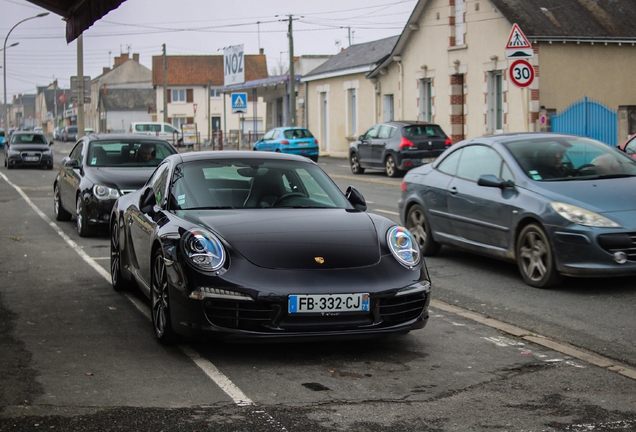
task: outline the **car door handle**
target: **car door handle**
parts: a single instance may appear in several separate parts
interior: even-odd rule
[[[449,192],[454,195],[458,193],[457,189],[455,188],[457,187],[453,187],[449,189]]]

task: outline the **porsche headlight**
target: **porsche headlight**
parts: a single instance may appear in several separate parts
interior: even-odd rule
[[[585,226],[611,228],[620,228],[621,225],[599,214],[580,207],[560,202],[551,202],[551,207],[560,215],[569,221],[573,223]]]
[[[395,226],[388,231],[387,236],[387,242],[394,257],[403,265],[410,268],[418,264],[421,256],[419,246],[410,231],[403,227]]]
[[[100,200],[115,200],[121,196],[118,190],[107,186],[97,184],[93,186],[93,193],[96,198]]]
[[[219,239],[213,234],[208,231],[200,229],[192,229],[187,232],[183,238],[183,243],[185,254],[190,263],[201,270],[210,271],[214,271],[219,269],[224,265],[226,258],[226,253]]]

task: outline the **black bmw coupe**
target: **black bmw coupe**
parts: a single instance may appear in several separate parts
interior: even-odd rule
[[[113,208],[110,219],[112,285],[117,291],[137,285],[151,299],[151,313],[156,337],[163,343],[174,343],[182,336],[203,340],[217,338],[236,341],[265,340],[310,340],[359,338],[406,333],[424,327],[427,321],[431,287],[429,276],[418,246],[410,232],[387,218],[366,212],[366,203],[361,194],[351,186],[344,194],[318,165],[304,157],[274,153],[217,151],[170,155],[159,165],[143,188],[119,198]]]

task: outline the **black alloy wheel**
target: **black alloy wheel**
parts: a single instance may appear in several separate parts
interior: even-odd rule
[[[178,342],[178,337],[174,331],[172,326],[168,284],[165,265],[165,260],[162,252],[160,249],[155,252],[153,260],[151,280],[151,314],[156,338],[161,343],[167,345],[172,345]]]
[[[76,213],[77,211],[76,220],[77,230],[80,237],[87,237],[95,235],[96,229],[88,224],[88,222],[84,203],[81,195],[78,195],[76,205]]]
[[[111,280],[114,291],[123,291],[128,289],[131,287],[131,283],[123,277],[121,269],[122,269],[121,248],[121,235],[123,227],[123,223],[120,225],[116,219],[111,225],[110,258]]]
[[[72,217],[71,213],[70,213],[63,208],[59,188],[59,184],[56,183],[54,189],[54,209],[55,219],[58,221],[69,221]]]
[[[539,288],[548,288],[558,285],[561,281],[561,276],[556,269],[554,258],[547,236],[541,227],[536,224],[530,224],[522,229],[517,239],[516,248],[516,256],[519,269],[522,276],[526,284]]]
[[[365,169],[361,167],[358,158],[357,153],[353,152],[350,156],[350,165],[352,173],[357,175],[358,174],[363,174],[365,170]]]
[[[413,235],[419,246],[423,256],[432,256],[436,254],[442,246],[434,240],[431,234],[431,231],[425,215],[424,209],[420,205],[415,205],[409,209],[405,223],[406,227]]]
[[[390,177],[397,177],[399,173],[395,159],[392,155],[388,155],[385,161],[385,171],[387,176]]]

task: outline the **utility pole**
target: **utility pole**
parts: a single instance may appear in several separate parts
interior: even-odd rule
[[[289,69],[290,82],[289,87],[290,125],[291,126],[296,126],[296,109],[295,86],[294,59],[292,26],[293,20],[293,14],[288,15],[289,22],[288,27],[289,49],[289,59],[290,64]]]
[[[77,39],[77,80],[78,80],[77,84],[78,88],[77,95],[77,140],[84,136],[85,132],[84,113],[84,87],[83,64],[83,36],[81,33]]]
[[[54,86],[54,128],[55,130],[58,126],[57,118],[58,118],[57,98],[57,78],[56,80],[54,76],[54,83],[53,81]]]
[[[163,120],[165,123],[169,123],[167,103],[167,64],[166,49],[166,45],[164,44],[162,45],[163,59]]]

